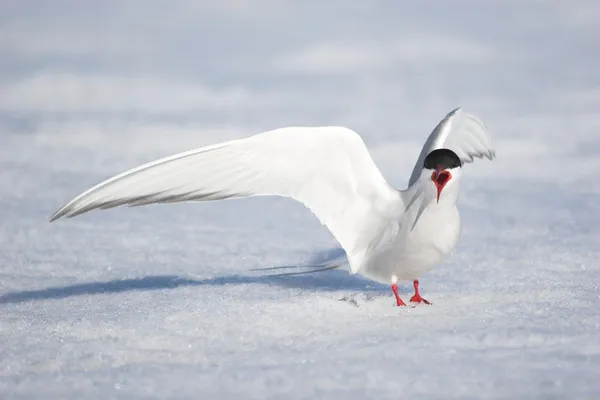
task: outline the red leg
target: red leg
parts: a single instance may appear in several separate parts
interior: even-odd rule
[[[419,281],[414,279],[413,283],[415,294],[411,297],[410,302],[429,304],[432,304],[427,300],[423,298],[422,298],[419,292]]]
[[[397,302],[397,306],[406,306],[406,305],[399,296],[398,291],[398,287],[396,283],[395,283],[391,285],[393,293],[394,293]]]

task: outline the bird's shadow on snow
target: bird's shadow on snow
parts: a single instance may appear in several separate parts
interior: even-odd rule
[[[319,275],[295,275],[288,276],[266,275],[255,276],[251,275],[234,275],[222,276],[206,279],[193,279],[172,275],[155,275],[129,279],[121,279],[106,281],[83,283],[32,290],[10,292],[0,296],[0,304],[18,303],[49,299],[60,299],[78,296],[87,295],[118,293],[136,291],[145,291],[175,289],[180,287],[199,286],[221,286],[247,284],[264,284],[297,289],[306,289],[318,291],[381,291],[383,286],[375,285],[360,278],[351,276],[346,271],[328,271],[319,273]]]
[[[63,299],[77,296],[118,293],[136,291],[164,290],[195,286],[221,286],[247,284],[263,284],[295,289],[301,289],[319,291],[342,291],[383,292],[387,287],[350,274],[346,271],[340,270],[331,270],[309,274],[291,274],[271,273],[280,269],[286,271],[293,269],[305,272],[313,266],[322,266],[324,261],[320,261],[319,265],[313,264],[294,266],[270,267],[254,273],[220,276],[204,279],[195,279],[172,275],[154,275],[136,278],[83,283],[32,290],[10,292],[0,295],[0,304],[21,303],[49,299]]]

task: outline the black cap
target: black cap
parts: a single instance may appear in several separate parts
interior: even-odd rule
[[[462,167],[462,163],[460,159],[456,153],[449,149],[442,148],[431,151],[426,157],[424,161],[424,168],[432,170],[436,169],[438,166],[444,169],[450,169],[458,167]]]

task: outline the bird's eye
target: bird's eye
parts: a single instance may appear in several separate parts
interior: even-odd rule
[[[462,166],[462,162],[456,153],[449,149],[436,149],[428,154],[424,161],[424,168],[432,170],[439,166],[443,169],[450,169]]]

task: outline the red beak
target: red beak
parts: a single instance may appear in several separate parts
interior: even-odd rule
[[[433,173],[431,178],[436,186],[437,190],[437,202],[439,203],[440,194],[447,183],[451,180],[452,176],[450,172],[446,170],[442,170],[438,165]]]

